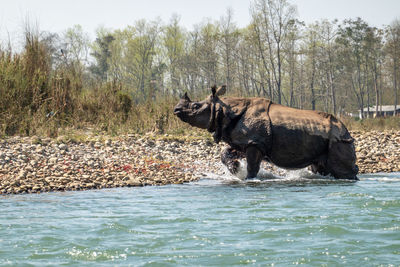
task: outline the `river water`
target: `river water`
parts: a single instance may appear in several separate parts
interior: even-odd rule
[[[318,177],[303,178],[302,172],[295,172],[283,178],[270,178],[246,182],[220,177],[212,177],[188,184],[157,187],[127,188],[73,192],[60,192],[26,195],[14,195],[0,196],[0,266],[189,266],[220,265],[231,266],[251,264],[258,266],[286,266],[294,264],[305,264],[313,266],[400,266],[400,173],[361,175],[359,182],[339,181]]]

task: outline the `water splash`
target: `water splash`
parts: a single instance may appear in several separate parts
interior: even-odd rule
[[[330,176],[325,176],[313,173],[306,168],[294,170],[288,170],[275,167],[273,171],[269,169],[261,168],[256,178],[246,179],[247,173],[247,164],[245,160],[241,160],[238,172],[234,175],[231,174],[225,166],[220,166],[223,170],[224,175],[221,175],[210,173],[207,174],[207,178],[212,179],[219,180],[224,182],[233,183],[255,184],[260,183],[292,183],[303,182],[307,183],[314,182],[323,182],[338,181]]]

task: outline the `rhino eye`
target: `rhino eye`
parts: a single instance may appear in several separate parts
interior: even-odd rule
[[[198,109],[202,106],[201,105],[197,103],[193,103],[192,106],[193,109]]]

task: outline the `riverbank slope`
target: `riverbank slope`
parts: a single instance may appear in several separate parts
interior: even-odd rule
[[[178,136],[132,135],[125,135],[114,138],[102,136],[95,136],[89,140],[79,141],[64,137],[56,139],[33,137],[12,137],[0,140],[0,194],[32,193],[54,191],[82,190],[131,186],[160,185],[189,182],[198,180],[203,172],[223,173],[220,162],[220,152],[225,144],[215,144],[208,138]],[[355,139],[356,151],[360,173],[393,172],[400,172],[400,131],[365,132],[355,131],[351,133]]]

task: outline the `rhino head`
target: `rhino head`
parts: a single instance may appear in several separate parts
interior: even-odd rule
[[[226,90],[226,86],[223,85],[217,89],[215,85],[211,89],[212,94],[207,97],[203,100],[198,102],[194,101],[191,101],[186,92],[184,95],[183,95],[174,109],[174,114],[183,121],[195,127],[210,130],[210,126],[215,115],[215,104],[219,99],[218,97],[223,95]]]

